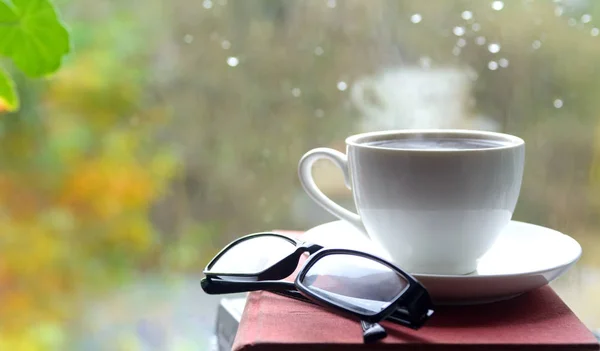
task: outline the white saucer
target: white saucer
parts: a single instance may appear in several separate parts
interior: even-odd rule
[[[512,220],[502,233],[490,251],[479,261],[477,271],[467,275],[412,274],[428,289],[436,304],[474,304],[491,302],[511,298],[533,289],[546,285],[567,271],[580,257],[582,250],[580,245],[572,238],[557,231],[544,227]],[[390,259],[388,254],[349,223],[342,221],[333,221],[310,229],[303,235],[303,239],[327,247],[338,247],[366,251]]]

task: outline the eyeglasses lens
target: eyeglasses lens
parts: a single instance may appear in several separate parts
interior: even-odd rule
[[[295,250],[295,244],[283,238],[273,235],[264,235],[242,241],[231,247],[215,262],[209,268],[211,272],[239,274],[255,274],[259,273],[290,254]]]
[[[345,254],[330,254],[321,258],[311,267],[302,280],[302,284],[316,295],[334,304],[362,314],[374,315],[384,309],[405,291],[408,283],[404,277],[386,265],[365,257]]]

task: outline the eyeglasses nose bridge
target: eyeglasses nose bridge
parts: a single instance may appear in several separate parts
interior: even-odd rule
[[[307,252],[312,255],[324,247],[321,246],[310,242],[301,242],[298,247],[298,249],[302,249],[303,252]]]
[[[310,252],[315,249],[313,244],[306,246],[302,243],[297,246],[295,250],[286,257],[281,260],[258,275],[258,280],[267,279],[282,279],[287,277],[294,273],[297,267],[300,260],[301,255],[306,252]]]

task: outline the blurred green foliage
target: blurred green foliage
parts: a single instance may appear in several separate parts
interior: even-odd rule
[[[54,72],[60,67],[63,57],[70,52],[69,33],[60,19],[51,0],[0,0],[0,54],[11,59],[15,66],[30,77],[40,77]],[[19,99],[14,90],[14,84],[8,74],[0,67],[0,113],[7,111],[16,111],[19,107]]]

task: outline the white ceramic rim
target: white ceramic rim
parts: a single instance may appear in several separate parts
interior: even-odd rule
[[[403,130],[391,130],[363,133],[350,136],[345,141],[347,145],[365,149],[412,152],[451,152],[456,153],[489,151],[510,149],[519,147],[525,144],[524,140],[516,136],[503,133],[475,130],[453,129],[405,129]],[[500,141],[506,142],[508,144],[494,147],[463,149],[418,149],[392,148],[375,145],[369,145],[368,142],[373,141],[368,139],[381,138],[386,141],[385,137],[397,135],[410,135],[410,134],[433,135],[448,135],[461,136],[466,138],[471,137],[478,139]]]
[[[521,221],[511,220],[510,222],[516,223],[527,226],[534,226],[542,229],[543,230],[552,232],[552,235],[561,236],[568,241],[575,247],[577,247],[577,254],[572,257],[568,260],[557,263],[550,267],[538,270],[532,271],[512,273],[497,274],[479,275],[467,274],[463,275],[457,274],[434,274],[416,273],[408,272],[414,277],[418,280],[419,277],[454,280],[459,280],[466,279],[470,280],[479,279],[490,279],[488,278],[498,279],[524,276],[537,275],[558,270],[562,268],[568,267],[576,263],[580,258],[582,254],[582,249],[580,244],[575,239],[568,235],[554,229],[539,225]],[[336,225],[336,223],[345,222],[344,220],[336,220],[324,223],[315,226],[307,230],[306,232],[328,225]]]
[[[415,277],[442,278],[461,279],[459,278],[468,279],[481,279],[493,277],[494,278],[510,277],[530,275],[537,275],[557,270],[572,265],[578,261],[582,254],[582,249],[580,244],[572,237],[551,228],[526,222],[511,220],[511,222],[523,224],[527,226],[534,226],[542,229],[546,231],[551,231],[552,235],[561,236],[568,241],[570,241],[573,247],[577,247],[577,254],[572,257],[568,261],[555,264],[554,266],[543,269],[532,271],[516,273],[510,273],[487,275],[459,275],[453,274],[449,275],[429,274],[409,273]]]

